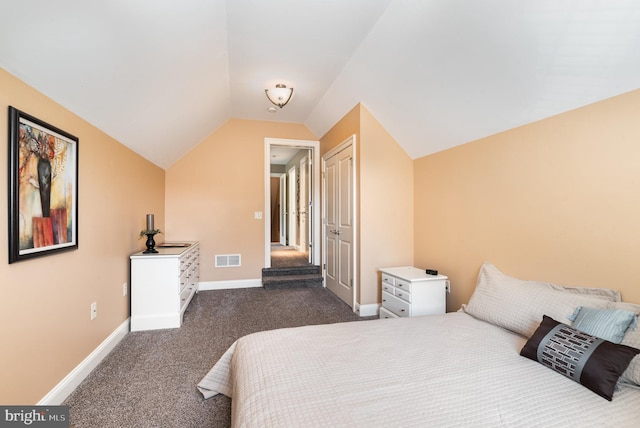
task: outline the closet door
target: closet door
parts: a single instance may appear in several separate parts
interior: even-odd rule
[[[353,308],[355,300],[354,287],[354,250],[353,238],[354,234],[354,200],[353,196],[354,188],[354,173],[353,144],[349,144],[343,149],[325,159],[324,179],[325,183],[325,200],[323,205],[325,209],[325,240],[326,262],[326,286],[342,300]]]

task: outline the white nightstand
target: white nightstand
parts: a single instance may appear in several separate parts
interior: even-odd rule
[[[380,310],[380,318],[409,317],[423,315],[442,314],[446,312],[446,294],[449,290],[449,284],[448,277],[443,275],[426,275],[425,270],[412,267],[392,267],[380,269],[382,276],[382,306]]]

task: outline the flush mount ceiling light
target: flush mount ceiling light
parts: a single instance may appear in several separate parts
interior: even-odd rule
[[[280,108],[284,107],[288,103],[292,97],[293,93],[293,88],[288,88],[283,84],[278,84],[273,88],[264,90],[269,101]]]

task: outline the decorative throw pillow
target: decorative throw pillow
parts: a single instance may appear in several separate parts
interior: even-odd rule
[[[621,377],[621,382],[629,383],[640,386],[640,355],[637,355],[631,362]],[[627,330],[621,344],[640,349],[640,327],[637,323],[634,327],[633,323]],[[640,314],[640,305],[623,302],[616,303],[608,303],[606,307],[614,309],[621,309],[631,311],[637,314]]]
[[[640,351],[629,346],[616,344],[577,330],[570,326],[559,322],[545,315],[539,327],[521,350],[521,355],[536,361],[577,382],[604,398],[611,401],[614,393],[616,383],[631,361]]]
[[[635,328],[637,321],[637,316],[634,312],[621,309],[600,309],[581,306],[577,308],[575,312],[569,319],[573,321],[572,326],[581,331],[600,338],[616,343],[621,343],[627,330],[632,324]]]
[[[545,314],[565,323],[570,324],[569,318],[578,306],[586,306],[600,308],[604,308],[609,301],[601,297],[570,292],[561,291],[548,286],[548,284],[534,281],[526,281],[510,277],[504,274],[490,263],[484,263],[481,268],[475,290],[468,304],[462,307],[465,312],[475,317],[527,337],[531,337]]]

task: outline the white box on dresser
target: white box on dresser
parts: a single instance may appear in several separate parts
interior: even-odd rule
[[[393,267],[379,269],[382,274],[382,306],[380,310],[380,318],[408,317],[424,315],[441,314],[446,313],[446,294],[449,289],[448,277],[444,275],[427,275],[424,270],[413,267]]]
[[[184,312],[198,288],[199,276],[199,242],[181,242],[179,243],[165,243],[155,248],[159,253],[146,254],[142,252],[136,253],[130,256],[131,264],[131,331],[171,328],[177,328],[181,326]]]

